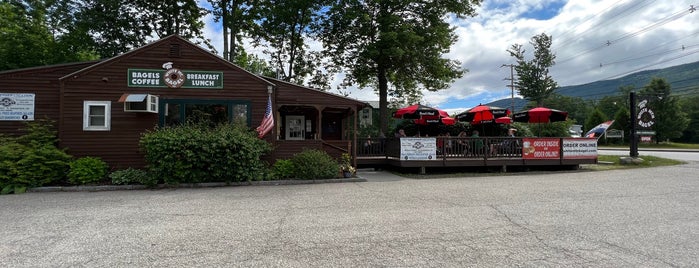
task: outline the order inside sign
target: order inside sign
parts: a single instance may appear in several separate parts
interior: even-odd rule
[[[523,146],[522,151],[524,159],[560,159],[560,139],[556,138],[524,138],[522,144]]]

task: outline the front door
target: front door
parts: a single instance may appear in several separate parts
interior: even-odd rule
[[[288,115],[286,118],[286,123],[285,140],[305,140],[304,124],[305,116],[292,116]]]

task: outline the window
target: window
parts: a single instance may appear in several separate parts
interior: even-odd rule
[[[111,111],[111,101],[84,101],[83,122],[83,130],[88,131],[110,131]]]

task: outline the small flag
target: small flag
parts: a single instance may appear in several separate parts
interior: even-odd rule
[[[260,126],[255,129],[258,133],[258,137],[261,138],[269,132],[274,126],[274,120],[272,112],[272,110],[271,95],[269,95],[265,114]]]
[[[614,120],[611,120],[600,124],[588,131],[585,135],[585,137],[592,138],[598,138],[602,136],[612,124],[613,124]]]

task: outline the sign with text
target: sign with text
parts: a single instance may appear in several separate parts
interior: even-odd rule
[[[31,93],[0,93],[0,121],[34,121],[35,99],[35,94]]]
[[[560,159],[560,139],[556,138],[523,138],[523,146],[522,151],[524,159]]]
[[[179,88],[192,88],[215,89],[223,89],[223,72],[183,70],[173,68],[168,70],[150,69],[128,69],[128,87],[132,87]]]
[[[563,154],[563,159],[595,159],[598,157],[597,144],[597,138],[575,138],[573,139],[563,139],[563,144],[562,148]]]
[[[401,137],[400,140],[401,149],[400,152],[400,156],[401,160],[435,160],[436,150],[436,138],[411,138]]]

